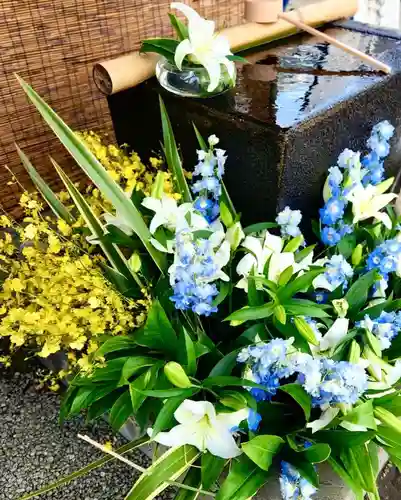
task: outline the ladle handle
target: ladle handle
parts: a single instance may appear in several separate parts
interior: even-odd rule
[[[292,24],[301,30],[305,31],[359,58],[368,64],[387,74],[391,73],[391,67],[368,55],[320,31],[306,24],[299,20],[295,19],[286,13],[279,13],[278,17]]]

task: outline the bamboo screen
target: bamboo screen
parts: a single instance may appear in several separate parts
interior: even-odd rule
[[[0,116],[0,201],[2,207],[12,211],[16,207],[19,195],[18,188],[6,184],[11,178],[6,165],[14,172],[26,187],[30,185],[15,152],[14,141],[19,144],[45,179],[52,185],[57,184],[56,176],[48,160],[49,152],[77,179],[78,169],[70,170],[68,156],[44,124],[32,105],[28,104],[26,97],[13,76],[14,72],[18,73],[32,85],[62,117],[74,129],[90,129],[108,133],[112,136],[112,127],[105,97],[101,95],[93,84],[91,75],[94,62],[137,49],[142,38],[170,35],[170,27],[167,15],[170,1],[162,0],[0,0],[0,97],[1,101]],[[238,24],[243,16],[243,0],[185,0],[203,15],[216,21],[219,27]]]

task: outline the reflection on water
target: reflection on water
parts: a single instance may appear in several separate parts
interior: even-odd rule
[[[289,127],[360,92],[385,76],[364,64],[358,59],[326,43],[313,43],[314,37],[289,38],[286,44],[253,53],[246,57],[252,64],[243,66],[239,73],[238,83],[233,102],[234,111],[249,115],[254,119],[272,123],[284,128]],[[333,30],[326,30],[328,34],[332,34],[338,39],[385,62],[388,56],[385,51],[395,46],[394,40],[363,34],[337,28]]]

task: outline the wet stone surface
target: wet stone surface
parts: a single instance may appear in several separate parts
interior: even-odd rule
[[[401,118],[399,111],[401,104],[401,42],[394,33],[385,31],[363,32],[360,25],[351,24],[351,28],[327,26],[323,29],[329,34],[391,65],[394,72],[389,76],[381,74],[339,49],[321,42],[308,34],[295,36],[272,43],[246,54],[249,64],[238,68],[238,83],[234,90],[215,98],[201,100],[181,98],[163,91],[154,78],[135,88],[110,96],[109,104],[118,142],[130,144],[145,160],[152,152],[160,152],[160,120],[157,94],[163,95],[188,170],[196,163],[195,151],[197,144],[190,124],[194,121],[204,136],[214,133],[220,137],[222,148],[229,151],[225,181],[238,211],[242,212],[244,225],[273,218],[277,210],[288,204],[295,208],[302,209],[306,216],[315,217],[321,201],[321,188],[328,168],[335,163],[339,153],[345,148],[362,149],[373,125],[382,119],[389,119],[396,128],[392,152],[386,163],[389,171],[394,173],[401,159],[401,149],[398,145],[401,134]]]

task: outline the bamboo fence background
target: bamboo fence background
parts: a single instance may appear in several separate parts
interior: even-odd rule
[[[58,185],[56,175],[48,159],[49,152],[77,179],[80,175],[78,169],[73,169],[66,153],[42,121],[34,107],[30,105],[12,74],[17,72],[36,89],[73,129],[90,129],[107,133],[113,138],[112,126],[105,97],[100,94],[92,81],[91,73],[94,62],[137,49],[142,38],[169,35],[171,31],[167,14],[170,2],[165,0],[0,0],[0,112],[0,206],[17,214],[16,208],[19,196],[19,188],[6,184],[11,178],[6,165],[14,172],[26,187],[31,186],[15,152],[14,141],[19,143],[44,178],[53,186]],[[243,16],[243,0],[185,0],[203,15],[216,21],[219,28],[240,23]],[[133,116],[132,120],[141,120],[141,116]]]

